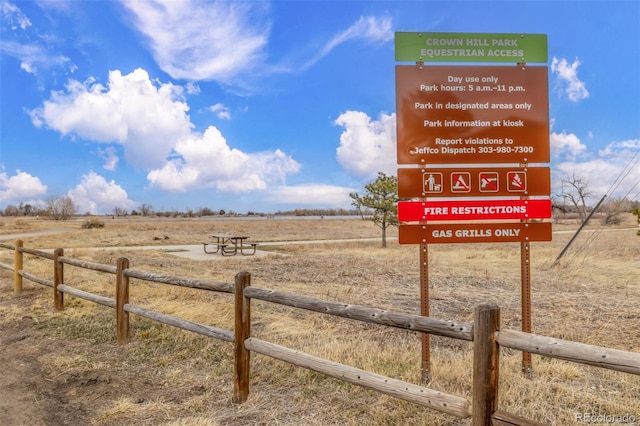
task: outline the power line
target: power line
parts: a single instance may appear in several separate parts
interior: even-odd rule
[[[569,242],[564,248],[553,263],[554,266],[558,264],[560,260],[565,253],[592,216],[598,209],[607,196],[615,192],[635,168],[636,164],[640,161],[640,148],[639,148],[618,176],[609,189],[597,204],[592,211],[585,219],[579,228]],[[593,239],[602,232],[603,223],[601,223],[593,232],[578,248],[569,261],[569,263],[580,253],[589,246]],[[622,199],[627,198],[630,193],[640,184],[640,178],[629,190]]]
[[[631,192],[632,191],[639,185],[640,185],[640,179],[637,180],[635,184],[631,187],[627,193],[623,198],[627,198]],[[640,193],[639,191],[637,194],[636,194],[631,198],[630,199],[631,201],[635,199]]]
[[[631,173],[635,169],[634,167],[640,160],[640,148],[639,148],[618,176],[609,189],[605,194],[607,196],[613,193]],[[639,183],[636,183],[635,187]]]

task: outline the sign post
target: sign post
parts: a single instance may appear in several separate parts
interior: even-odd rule
[[[428,245],[424,243],[420,245],[420,287],[421,315],[426,317],[430,316],[429,290],[428,267]],[[430,335],[427,333],[421,333],[422,361],[422,379],[423,383],[430,383],[432,378],[431,373],[430,350]]]
[[[530,245],[529,241],[521,242],[521,299],[522,321],[521,327],[523,332],[532,333],[531,297],[531,281],[530,258]],[[529,377],[531,377],[533,370],[531,353],[526,352],[522,352],[522,372]]]
[[[548,167],[529,167],[530,163],[546,163],[550,161],[549,132],[548,71],[546,66],[530,66],[526,63],[547,63],[547,36],[542,34],[413,33],[399,32],[395,34],[395,56],[397,61],[415,62],[415,65],[396,65],[397,163],[404,167],[398,168],[398,197],[411,200],[398,202],[399,243],[420,245],[420,275],[421,315],[429,316],[428,243],[521,242],[522,330],[531,333],[530,241],[551,241],[551,223],[542,221],[551,217],[550,171]],[[422,382],[431,381],[429,335],[422,334]],[[492,65],[475,66],[424,65],[430,62],[508,62],[516,66]],[[523,371],[532,374],[531,354],[523,353]]]

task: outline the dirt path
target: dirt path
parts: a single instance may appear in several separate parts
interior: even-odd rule
[[[26,425],[30,426],[51,425],[84,425],[89,423],[86,419],[86,410],[81,398],[72,402],[68,397],[68,388],[64,379],[47,377],[43,370],[42,358],[68,349],[73,350],[74,342],[65,342],[43,338],[35,327],[37,322],[33,317],[24,316],[17,322],[0,324],[0,363],[2,370],[0,377],[0,417],[3,425],[12,426]],[[0,299],[0,304],[7,308],[23,309],[24,304],[30,304],[32,296],[28,290],[24,294]]]
[[[163,251],[176,256],[194,260],[222,260],[235,258],[236,259],[249,259],[255,256],[260,257],[267,256],[274,253],[267,250],[263,250],[257,249],[254,255],[249,255],[223,256],[219,253],[215,254],[208,254],[204,252],[203,244],[191,244],[187,245],[157,245],[133,246],[119,247],[128,250],[152,250]],[[290,245],[318,244],[356,242],[379,241],[379,238],[361,238],[357,239],[321,240],[286,241],[276,242],[264,242],[260,243],[259,247]],[[84,247],[81,249],[92,250],[114,250],[114,247]],[[6,240],[12,239],[25,238],[26,234],[15,234]],[[394,240],[398,238],[391,237],[387,240]],[[46,249],[42,250],[52,252],[52,249]],[[0,236],[1,242],[5,236]]]
[[[45,230],[29,232],[22,233],[8,234],[0,235],[0,241],[10,241],[27,238],[53,234],[72,231],[74,230],[70,228],[55,228],[53,229]]]
[[[203,244],[197,244],[195,245],[175,245],[153,246],[141,246],[127,247],[128,250],[157,250],[164,251],[173,255],[194,260],[221,260],[235,258],[249,259],[254,256],[263,257],[274,253],[269,251],[257,249],[254,255],[249,255],[223,256],[220,254],[210,254],[204,253]],[[287,241],[281,242],[264,242],[260,243],[259,247],[287,245],[316,244],[343,242],[349,242],[378,241],[378,238],[362,238],[360,239],[324,240]]]
[[[78,426],[102,424],[112,426],[130,426],[129,420],[117,416],[104,418],[104,411],[118,406],[119,401],[127,400],[142,406],[149,401],[177,401],[193,393],[202,393],[201,389],[183,389],[166,386],[148,366],[130,366],[125,370],[115,370],[108,365],[120,356],[121,348],[114,343],[96,344],[80,339],[68,339],[58,336],[50,337],[38,327],[38,318],[23,315],[19,320],[0,322],[0,363],[2,370],[0,377],[0,425],[5,426]],[[9,292],[0,296],[0,307],[4,309],[30,311],[26,307],[33,304],[42,292],[41,288],[25,289],[19,296]],[[152,415],[141,424],[162,424],[163,420]],[[81,361],[69,363],[76,358]]]

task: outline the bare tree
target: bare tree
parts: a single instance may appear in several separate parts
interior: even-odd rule
[[[113,215],[116,216],[125,216],[129,213],[128,212],[125,208],[119,207],[114,207],[113,211]]]
[[[571,175],[561,180],[561,196],[565,203],[570,205],[576,210],[579,215],[580,221],[583,222],[587,216],[587,200],[593,196],[593,195],[589,188],[588,183],[583,176],[577,175],[575,172]]]
[[[215,214],[215,212],[211,209],[207,207],[200,207],[198,211],[198,216],[211,216]]]
[[[65,196],[57,198],[51,197],[46,201],[46,214],[55,220],[67,220],[76,213],[77,209],[72,199],[68,196]]]
[[[148,216],[152,213],[153,209],[151,205],[144,203],[146,204],[141,204],[139,207],[140,212],[142,216]]]
[[[20,212],[19,208],[17,206],[13,205],[10,204],[5,207],[3,214],[5,216],[18,216]]]

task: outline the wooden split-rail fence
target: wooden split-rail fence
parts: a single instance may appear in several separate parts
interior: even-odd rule
[[[498,409],[497,403],[499,376],[499,354],[502,347],[633,374],[640,375],[640,354],[585,344],[501,328],[499,306],[485,302],[474,309],[474,323],[464,323],[318,299],[300,295],[251,287],[251,276],[247,271],[236,274],[234,283],[217,282],[164,275],[130,269],[128,258],[119,258],[115,266],[85,261],[65,256],[63,249],[56,249],[52,253],[23,247],[22,240],[17,240],[14,246],[0,242],[0,247],[14,251],[14,265],[0,264],[0,268],[14,271],[14,293],[22,292],[23,277],[35,283],[53,288],[53,302],[56,310],[64,310],[64,294],[73,296],[115,309],[117,342],[124,345],[129,342],[129,313],[233,344],[235,349],[233,402],[240,403],[247,401],[250,385],[250,354],[254,352],[318,372],[354,384],[461,418],[471,418],[473,426],[488,425],[531,425],[539,423]],[[473,342],[473,368],[472,401],[453,395],[334,362],[277,345],[251,336],[251,299],[255,299],[349,319],[420,332]],[[234,294],[235,308],[235,330],[226,330],[164,314],[130,303],[129,284],[131,278],[188,288]],[[115,299],[83,291],[64,284],[64,264],[115,275]],[[53,260],[53,280],[38,277],[23,270],[23,253]]]

